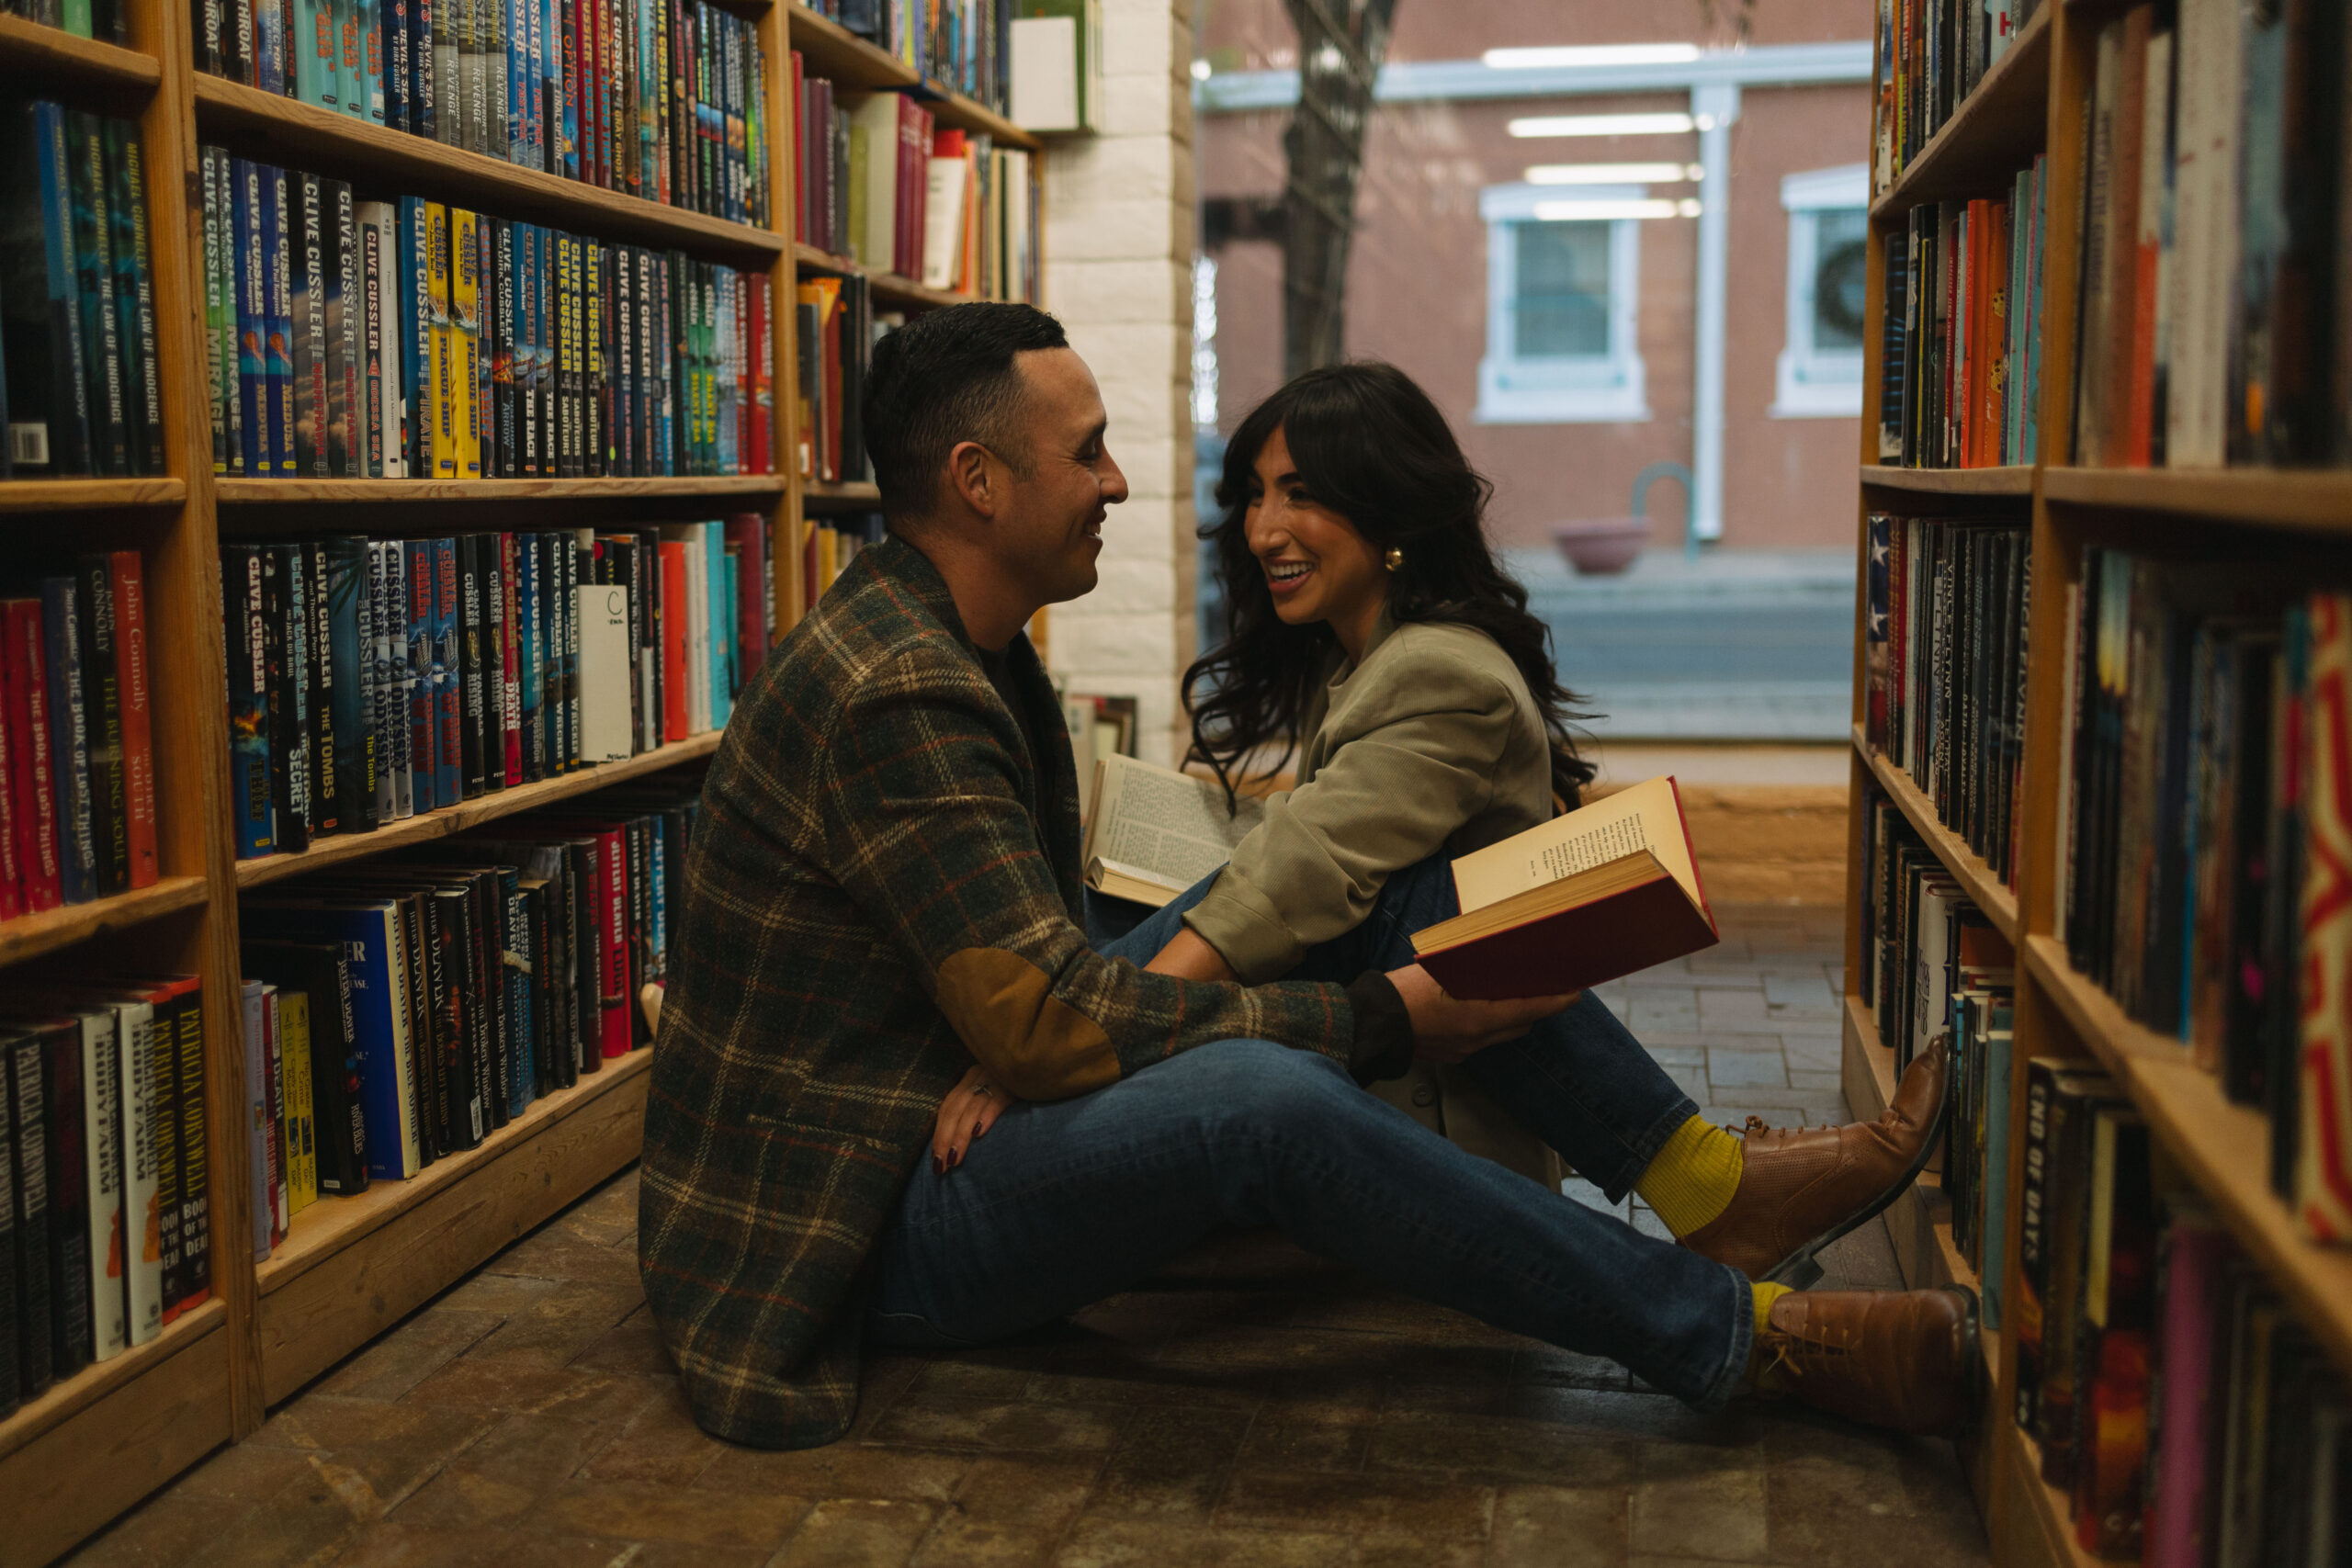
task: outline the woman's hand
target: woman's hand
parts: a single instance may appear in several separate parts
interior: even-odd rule
[[[1195,981],[1238,983],[1239,977],[1213,946],[1189,927],[1182,927],[1146,967],[1147,972]]]
[[[992,1125],[1004,1110],[1018,1100],[990,1078],[985,1069],[976,1063],[944,1099],[936,1115],[933,1145],[934,1171],[942,1174],[958,1165],[972,1144]]]
[[[1386,972],[1406,1007],[1415,1032],[1417,1060],[1454,1064],[1490,1045],[1523,1035],[1533,1023],[1571,1005],[1581,993],[1572,992],[1552,997],[1495,1001],[1458,999],[1451,996],[1421,966],[1415,964]]]

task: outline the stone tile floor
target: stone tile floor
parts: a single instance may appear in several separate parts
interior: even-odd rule
[[[1263,1233],[1227,1237],[1046,1335],[968,1354],[877,1358],[851,1437],[823,1450],[773,1454],[727,1446],[694,1428],[643,1304],[635,1265],[635,1172],[612,1180],[298,1395],[247,1442],[220,1451],[86,1545],[77,1564],[612,1565],[1054,1564],[1057,1568],[1268,1568],[1771,1563],[1932,1568],[1987,1561],[1985,1540],[1949,1445],[1871,1434],[1794,1409],[1747,1404],[1701,1418],[1615,1368],[1380,1291]],[[1737,910],[1719,949],[1608,988],[1608,998],[1715,1118],[1838,1120],[1836,911]],[[1835,1249],[1833,1280],[1894,1284],[1884,1232],[1872,1224]]]

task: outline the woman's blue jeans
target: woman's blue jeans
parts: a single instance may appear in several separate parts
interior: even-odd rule
[[[981,1343],[1051,1321],[1139,1281],[1219,1225],[1269,1225],[1388,1286],[1572,1350],[1611,1358],[1656,1386],[1703,1409],[1727,1399],[1746,1369],[1753,1326],[1746,1277],[1463,1151],[1359,1087],[1330,1059],[1260,1041],[1234,1040],[1192,1050],[1088,1095],[1010,1108],[944,1176],[922,1159],[876,1252],[869,1342],[924,1346]],[[1476,1083],[1585,1176],[1619,1198],[1695,1107],[1604,1007],[1589,996],[1518,1040],[1487,1048],[1464,1064]],[[1438,856],[1390,877],[1369,918],[1353,931],[1311,951],[1288,978],[1341,980],[1412,962],[1409,933],[1456,913],[1449,864]],[[1089,911],[1097,950],[1142,964],[1159,950],[1214,877],[1122,932],[1113,910]]]

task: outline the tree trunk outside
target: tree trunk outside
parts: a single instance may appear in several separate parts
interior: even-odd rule
[[[1299,38],[1300,89],[1297,107],[1284,138],[1288,174],[1283,202],[1284,211],[1283,300],[1285,377],[1339,361],[1344,355],[1346,276],[1365,138],[1376,79],[1389,37],[1396,0],[1284,0]]]

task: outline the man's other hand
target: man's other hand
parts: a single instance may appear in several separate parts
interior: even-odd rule
[[[1405,1004],[1415,1032],[1417,1060],[1455,1064],[1490,1045],[1523,1035],[1535,1021],[1562,1010],[1577,999],[1580,991],[1543,998],[1493,1001],[1459,999],[1450,995],[1418,964],[1386,973]]]

